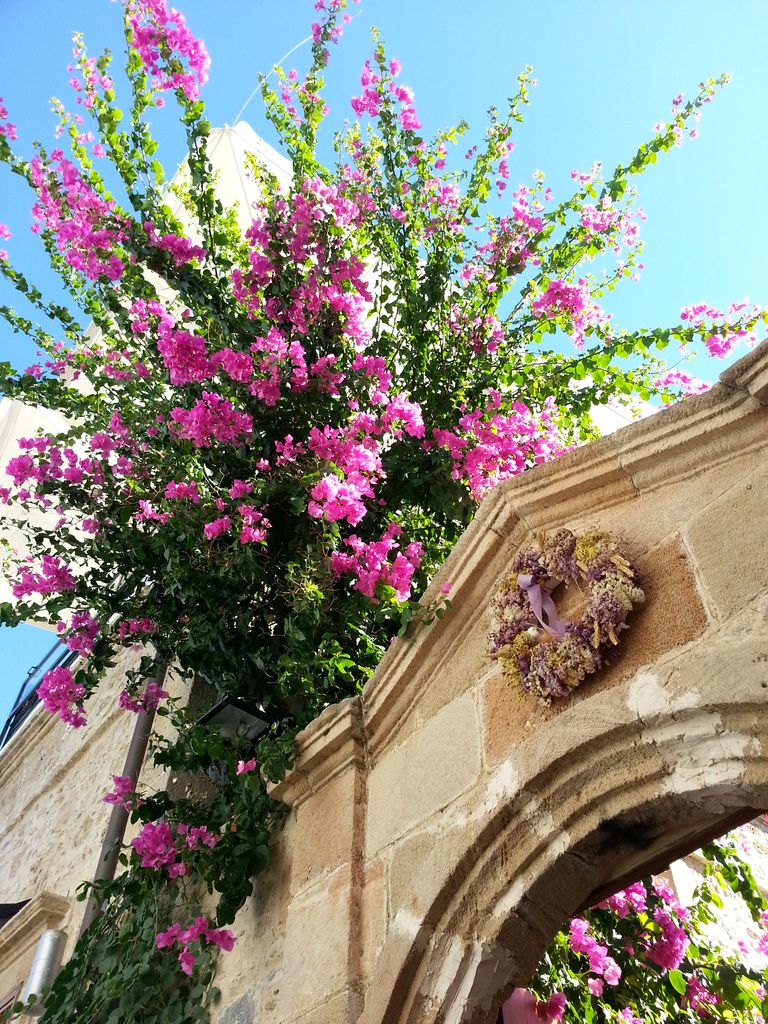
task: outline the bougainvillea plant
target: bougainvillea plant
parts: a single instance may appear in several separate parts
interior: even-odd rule
[[[107,799],[129,803],[140,834],[121,854],[124,873],[97,891],[105,913],[86,933],[47,999],[47,1022],[204,1020],[216,951],[232,945],[229,926],[267,860],[270,825],[277,812],[263,785],[286,770],[294,733],[328,704],[361,688],[391,641],[409,622],[446,611],[445,591],[429,606],[415,602],[491,487],[595,435],[588,410],[622,396],[665,396],[697,388],[681,371],[668,371],[657,355],[668,346],[723,356],[767,321],[763,310],[738,304],[723,312],[702,303],[684,308],[680,324],[629,332],[612,323],[600,300],[640,269],[640,219],[630,181],[686,138],[725,77],[704,82],[690,101],[676,96],[669,119],[613,174],[574,172],[572,194],[556,200],[540,173],[509,191],[513,130],[529,100],[529,69],[504,111],[493,110],[483,139],[471,144],[466,123],[426,136],[399,62],[388,57],[377,34],[350,108],[356,117],[335,136],[336,161],[329,167],[317,155],[328,52],[343,34],[346,0],[319,0],[306,73],[280,69],[262,84],[265,109],[293,170],[283,183],[254,157],[247,168],[257,196],[241,233],[237,211],[223,206],[207,152],[210,130],[200,96],[210,68],[206,49],[166,0],[125,0],[128,100],[118,108],[108,52],[94,58],[76,36],[70,106],[59,101],[56,139],[18,155],[12,113],[0,104],[0,161],[30,187],[33,227],[69,298],[49,299],[11,260],[13,242],[4,224],[0,274],[23,305],[0,304],[5,325],[36,343],[41,358],[23,370],[0,364],[2,393],[60,413],[69,427],[21,439],[2,497],[26,526],[26,548],[8,557],[15,601],[0,608],[3,623],[47,617],[81,661],[45,676],[40,699],[72,728],[88,728],[88,700],[120,650],[144,644],[145,654],[127,676],[120,702],[127,714],[152,708],[171,719],[173,739],[158,740],[153,758],[176,773],[203,773],[217,782],[197,800],[172,800],[168,793],[133,795],[119,777]],[[188,680],[204,679],[221,693],[268,702],[275,724],[257,745],[229,742],[193,723],[156,681],[164,664]],[[178,110],[189,156],[183,174],[167,185],[148,123],[171,100]],[[201,890],[219,895],[201,906]]]
[[[670,1021],[734,1020],[751,1024],[762,1021],[768,1010],[765,969],[768,959],[768,905],[745,858],[753,824],[701,849],[700,879],[690,901],[684,906],[666,877],[656,877],[633,884],[575,918],[559,932],[538,965],[525,1000],[540,1021],[635,1024]],[[754,937],[748,942],[746,934],[736,941],[723,927],[723,916],[736,921],[738,904],[746,920],[752,919]]]
[[[508,572],[500,582],[493,603],[494,619],[489,639],[489,652],[501,665],[506,678],[529,694],[535,694],[544,704],[566,696],[612,655],[632,609],[644,600],[644,594],[637,583],[634,569],[620,552],[616,540],[607,534],[597,531],[578,536],[563,528],[550,539],[544,538],[533,547],[517,554]],[[577,585],[586,605],[580,613],[568,620],[561,620],[548,591],[561,583]]]

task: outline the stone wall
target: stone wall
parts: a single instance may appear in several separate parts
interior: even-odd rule
[[[395,642],[362,695],[329,708],[298,739],[295,767],[272,792],[292,810],[274,845],[273,864],[236,920],[237,949],[220,959],[218,1024],[493,1024],[498,1007],[514,985],[521,985],[562,921],[580,907],[700,845],[701,841],[768,807],[768,639],[768,516],[768,474],[762,453],[768,433],[768,357],[765,346],[727,372],[719,387],[493,490],[432,586],[451,581],[453,609],[442,621]],[[616,665],[592,677],[561,704],[543,707],[509,687],[486,654],[489,603],[497,580],[517,553],[539,534],[562,527],[611,530],[639,571],[648,599],[623,638]],[[69,898],[98,847],[106,819],[90,803],[99,776],[106,789],[123,736],[109,731],[122,728],[107,709],[86,743],[47,724],[37,727],[41,742],[8,747],[0,759],[0,805],[9,900],[45,889]],[[88,799],[74,779],[88,765]]]
[[[290,1000],[253,1018],[260,1021],[462,1022],[492,1022],[501,999],[526,975],[565,918],[597,895],[655,869],[768,804],[765,772],[768,585],[766,569],[768,474],[762,453],[768,433],[768,358],[764,349],[739,363],[712,393],[670,409],[495,489],[433,584],[451,581],[453,609],[443,621],[394,644],[361,697],[329,709],[299,738],[296,768],[274,793],[293,807],[285,965],[296,966],[309,935],[323,934],[309,987],[286,970],[279,983],[291,988]],[[512,689],[486,654],[490,597],[517,550],[559,527],[611,530],[639,571],[648,599],[623,638],[617,664],[594,676],[565,701],[545,708]]]
[[[117,695],[123,686],[126,669],[134,667],[141,655],[129,651],[119,656],[109,678],[88,703],[88,725],[78,731],[67,727],[39,706],[0,753],[0,903],[32,902],[0,930],[0,998],[25,981],[38,936],[46,927],[66,930],[68,937],[65,957],[70,953],[80,927],[84,905],[76,900],[78,885],[94,876],[111,809],[99,797],[112,788],[112,775],[121,773],[136,718],[117,707]],[[148,764],[143,771],[143,782],[163,786],[162,774]]]

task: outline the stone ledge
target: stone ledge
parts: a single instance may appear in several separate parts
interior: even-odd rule
[[[350,767],[363,766],[365,759],[361,698],[350,697],[325,709],[319,716],[297,735],[295,745],[296,755],[293,766],[281,781],[268,784],[268,791],[273,798],[296,808],[310,795],[320,789]]]
[[[724,387],[744,389],[763,405],[768,405],[768,344],[764,342],[722,374],[719,380]]]
[[[483,505],[503,497],[516,514],[527,520],[533,530],[630,500],[639,492],[662,481],[671,482],[696,470],[704,453],[708,464],[713,462],[713,443],[719,445],[714,454],[719,460],[735,457],[764,443],[763,407],[768,387],[768,341],[723,373],[720,383],[703,395],[688,399],[624,427],[609,436],[579,448],[554,461],[537,466],[497,487]]]
[[[43,931],[60,927],[70,910],[70,900],[48,891],[42,891],[33,897],[28,904],[0,929],[0,964],[3,970],[8,968],[36,943]]]
[[[711,466],[723,463],[763,447],[766,434],[765,408],[745,391],[718,385],[711,391],[660,411],[651,417],[618,431],[615,435],[619,460],[640,494],[687,478],[700,472],[702,465]]]
[[[637,493],[634,484],[618,458],[616,435],[611,435],[576,449],[555,460],[535,467],[499,486],[496,490],[512,510],[525,521],[532,531],[547,529],[581,514],[587,509],[591,511],[622,504],[633,499]],[[619,433],[634,429],[633,424],[622,429]]]

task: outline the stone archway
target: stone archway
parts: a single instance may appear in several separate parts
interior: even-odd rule
[[[715,389],[522,475],[492,491],[433,583],[452,582],[453,609],[443,620],[394,643],[363,693],[326,709],[298,738],[294,768],[272,793],[291,808],[270,873],[238,919],[238,953],[220,964],[224,1024],[494,1024],[499,1004],[514,985],[523,984],[554,933],[571,913],[768,807],[768,472],[763,455],[768,429],[768,346],[763,346],[727,372]],[[545,709],[509,686],[487,654],[490,596],[518,550],[563,526],[580,533],[596,528],[614,533],[641,576],[647,599],[622,641],[619,659],[557,704]]]
[[[443,620],[394,642],[362,694],[326,709],[297,739],[294,768],[272,793],[290,807],[269,869],[235,923],[238,947],[219,962],[217,1024],[491,1024],[508,989],[523,983],[552,936],[571,913],[768,806],[768,469],[764,456],[768,427],[768,345],[763,345],[724,374],[718,387],[499,486],[491,492],[432,585],[451,581],[453,608]],[[509,686],[487,654],[490,597],[518,550],[563,526],[582,533],[595,528],[613,533],[639,572],[648,599],[622,640],[619,659],[557,704],[545,709]],[[29,889],[71,896],[102,843],[103,823],[88,810],[83,787],[68,787],[69,820],[77,824],[77,838],[49,824],[59,820],[60,793],[45,778],[75,780],[87,756],[89,770],[108,784],[115,736],[112,700],[101,706],[101,727],[84,751],[40,716],[4,750],[0,795],[8,825],[6,843]],[[70,922],[81,918],[73,900],[64,900]]]
[[[576,726],[568,712],[551,727],[550,759],[526,773],[527,752],[521,749],[519,766],[503,765],[488,790],[508,796],[479,809],[484,824],[457,855],[420,921],[394,909],[390,943],[383,949],[359,1024],[494,1024],[500,1004],[514,986],[524,984],[554,934],[573,913],[758,813],[768,805],[768,706],[765,701],[764,642],[748,640],[709,651],[706,656],[677,665],[663,681],[653,674],[594,698],[591,723]]]

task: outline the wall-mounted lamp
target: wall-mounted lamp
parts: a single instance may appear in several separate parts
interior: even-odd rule
[[[229,739],[244,738],[252,741],[265,732],[276,719],[274,712],[263,704],[235,697],[228,697],[221,700],[207,711],[198,719],[196,724],[218,729],[222,736]]]

